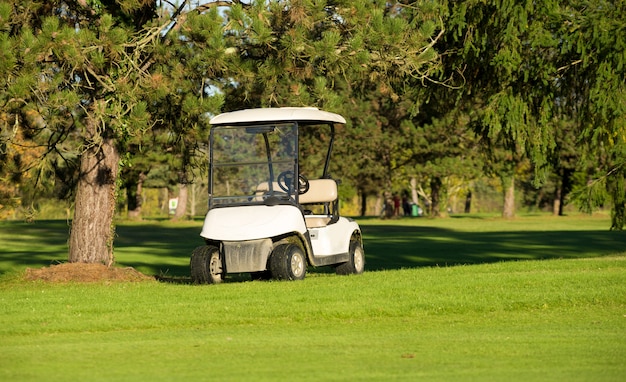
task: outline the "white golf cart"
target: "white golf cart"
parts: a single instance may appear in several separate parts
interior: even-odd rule
[[[358,274],[363,272],[365,261],[360,228],[354,220],[339,215],[337,181],[330,178],[328,171],[336,124],[346,124],[342,116],[312,108],[265,108],[243,110],[221,114],[211,119],[209,162],[209,204],[201,235],[206,244],[193,250],[190,263],[192,283],[218,283],[223,281],[226,274],[250,273],[253,279],[269,279],[300,280],[305,277],[307,266],[334,266],[337,274]],[[319,178],[309,180],[299,171],[299,137],[304,129],[318,129],[315,133],[328,137],[327,150]]]

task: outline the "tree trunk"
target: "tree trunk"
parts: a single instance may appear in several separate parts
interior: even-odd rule
[[[116,181],[118,174],[118,167],[120,155],[112,139],[103,139],[100,145],[94,145],[83,153],[80,160],[80,176],[77,187],[74,218],[72,222],[69,243],[69,262],[94,263],[101,263],[109,266],[114,262],[113,251],[114,230],[113,221],[116,198]]]
[[[472,191],[471,193],[471,190],[467,192],[465,200],[464,213],[470,213],[471,209]]]
[[[361,199],[361,209],[360,216],[366,216],[367,204],[367,196],[364,190],[362,188],[359,193],[360,193]]]
[[[562,198],[562,191],[563,187],[562,185],[562,181],[559,180],[555,188],[555,192],[553,198],[553,204],[552,208],[553,212],[553,216],[559,216],[562,212],[562,208],[561,204]]]
[[[611,230],[617,230],[621,231],[626,223],[626,177],[623,171],[617,171],[608,177],[607,185],[607,189],[611,195],[613,203],[611,211]]]
[[[513,175],[502,178],[502,182],[504,197],[504,201],[503,210],[502,214],[503,218],[513,218],[515,215],[515,197],[514,176]]]
[[[431,190],[431,217],[441,217],[440,206],[440,197],[442,182],[439,177],[433,177],[430,182]]]
[[[192,183],[191,190],[191,196],[190,211],[190,215],[192,218],[196,216],[196,183]]]
[[[176,220],[182,219],[185,217],[187,210],[188,193],[188,189],[187,184],[183,184],[179,184],[178,203],[174,215],[173,219]]]
[[[126,185],[127,197],[127,207],[128,211],[127,214],[128,218],[133,220],[141,218],[141,214],[143,198],[142,195],[143,183],[146,177],[146,175],[141,171],[136,179],[129,180]]]
[[[563,211],[565,204],[565,200],[568,194],[571,190],[571,178],[573,170],[569,169],[565,169],[562,174],[560,184],[559,201],[558,216],[563,216],[565,211]]]
[[[375,205],[375,213],[378,213],[380,218],[381,217],[382,217],[384,213],[384,199],[382,194],[378,194],[377,197]]]
[[[417,181],[415,177],[411,177],[410,182],[411,190],[411,194],[412,202],[417,205],[419,205],[419,202],[417,190]]]

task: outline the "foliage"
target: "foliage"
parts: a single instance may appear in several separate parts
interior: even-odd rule
[[[398,134],[402,117],[407,117],[415,101],[403,91],[428,78],[438,66],[437,55],[431,46],[442,28],[436,16],[437,5],[431,2],[421,1],[410,5],[396,4],[380,1],[321,2],[293,1],[288,3],[276,2],[265,8],[264,2],[253,2],[250,7],[254,12],[244,12],[244,6],[233,6],[228,14],[228,41],[234,43],[233,50],[239,53],[239,62],[231,76],[235,81],[226,88],[226,109],[266,106],[314,106],[341,113],[351,122],[340,132],[336,147],[336,157],[350,157],[355,160],[336,162],[333,172],[340,178],[350,180],[344,184],[352,187],[365,195],[391,188],[392,158],[405,138]]]
[[[510,184],[512,176],[532,170],[532,187],[564,204],[571,189],[574,197],[587,211],[609,203],[613,210],[612,229],[621,229],[626,221],[624,183],[624,101],[626,97],[624,67],[624,2],[596,1],[428,1],[259,1],[185,2],[175,9],[156,1],[5,1],[0,2],[0,102],[2,106],[0,144],[1,205],[36,205],[35,197],[54,195],[74,200],[83,175],[79,165],[85,153],[111,140],[121,156],[121,176],[114,184],[132,190],[143,176],[148,184],[167,186],[193,181],[200,163],[207,130],[204,116],[230,110],[263,106],[316,106],[345,115],[349,122],[339,133],[332,173],[344,181],[345,195],[359,194],[361,198],[403,188],[414,178],[434,197],[436,189],[454,183],[469,191],[482,166]]]
[[[626,222],[624,187],[626,144],[625,138],[626,120],[626,38],[625,34],[626,26],[623,15],[626,10],[626,4],[622,1],[615,2],[601,1],[596,2],[580,1],[572,1],[565,6],[559,20],[559,31],[562,38],[561,52],[563,59],[560,69],[560,77],[564,83],[573,84],[569,87],[564,87],[564,108],[573,114],[579,126],[578,141],[584,149],[585,159],[598,163],[590,184],[592,189],[578,193],[579,196],[589,195],[578,200],[586,208],[594,208],[609,200],[613,206],[613,216],[611,228],[621,230]],[[605,184],[605,197],[598,198],[597,184]]]
[[[586,156],[597,158],[605,152],[609,160],[599,168],[597,176],[621,177],[622,140],[615,138],[622,135],[624,116],[624,81],[623,62],[624,38],[623,3],[576,1],[562,3],[549,0],[533,2],[499,2],[485,3],[480,1],[449,2],[447,24],[450,38],[446,38],[448,52],[459,57],[453,68],[462,69],[466,82],[463,88],[462,106],[474,108],[473,127],[491,153],[502,148],[512,153],[511,158],[518,162],[526,157],[530,159],[535,170],[535,184],[539,187],[547,177],[551,159],[561,156],[560,151],[566,149],[558,144],[559,129],[565,126],[556,121],[575,121],[566,127]],[[614,213],[613,228],[619,229],[623,226],[621,189],[610,186],[608,182]],[[502,167],[503,161],[496,156],[489,161],[497,167]]]
[[[112,262],[112,247],[113,235],[111,210],[114,206],[119,152],[124,152],[126,143],[150,127],[145,95],[151,84],[150,77],[146,73],[153,43],[159,38],[163,29],[146,23],[154,16],[154,3],[147,1],[92,2],[40,1],[16,2],[7,0],[3,3],[2,38],[10,49],[3,61],[3,76],[4,109],[16,116],[16,125],[32,142],[33,146],[43,148],[44,152],[37,160],[49,173],[59,161],[66,162],[70,168],[81,168],[77,180],[76,209],[71,237],[70,260]],[[88,228],[97,240],[86,237]],[[30,162],[21,171],[38,164]]]

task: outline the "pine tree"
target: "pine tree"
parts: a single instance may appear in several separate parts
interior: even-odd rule
[[[24,119],[20,126],[28,129],[32,140],[47,148],[46,154],[54,153],[62,157],[74,155],[80,158],[75,200],[75,209],[69,243],[69,261],[111,264],[113,260],[114,215],[119,178],[119,164],[124,158],[121,153],[127,153],[127,143],[151,127],[146,94],[159,90],[158,77],[151,72],[154,50],[161,42],[167,23],[156,24],[156,0],[135,1],[131,0],[109,1],[32,1],[4,1],[0,7],[2,28],[1,37],[7,53],[3,59],[3,88],[5,108],[19,116],[32,110],[36,111],[44,123],[40,127],[30,128]],[[53,156],[46,155],[40,161],[50,160]]]
[[[626,53],[626,3],[622,1],[593,1],[570,1],[563,5],[558,21],[558,32],[561,37],[559,72],[559,84],[562,88],[561,95],[561,107],[577,125],[577,146],[583,149],[583,162],[591,161],[596,169],[584,183],[575,192],[579,203],[584,210],[590,211],[606,203],[612,203],[612,218],[611,229],[621,230],[626,222],[626,192],[624,188],[624,180],[626,176]]]
[[[266,106],[314,106],[343,114],[349,122],[341,132],[335,148],[335,156],[349,160],[334,161],[332,171],[344,180],[344,185],[359,191],[363,199],[368,195],[391,189],[394,166],[393,158],[402,144],[399,132],[402,119],[409,116],[417,100],[405,101],[402,97],[407,90],[429,77],[438,65],[436,52],[431,48],[442,29],[437,14],[437,6],[430,1],[420,1],[407,4],[382,1],[345,1],[319,2],[299,1],[275,2],[254,1],[249,4],[235,4],[227,12],[227,50],[233,53],[233,64],[228,66],[229,77],[234,80],[224,85],[226,110]]]

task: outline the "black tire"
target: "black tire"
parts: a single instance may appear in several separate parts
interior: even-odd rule
[[[222,260],[218,247],[211,245],[204,245],[196,248],[192,253],[190,264],[191,279],[194,284],[213,284],[222,283],[224,276],[224,269]]]
[[[270,259],[270,271],[273,278],[280,280],[301,280],[305,278],[307,264],[304,252],[298,245],[290,243],[286,243],[284,244],[280,244],[273,249]]]
[[[356,274],[360,274],[364,272],[365,260],[364,251],[361,244],[359,240],[351,240],[349,250],[349,259],[347,262],[340,264],[336,267],[336,273],[340,275]]]

